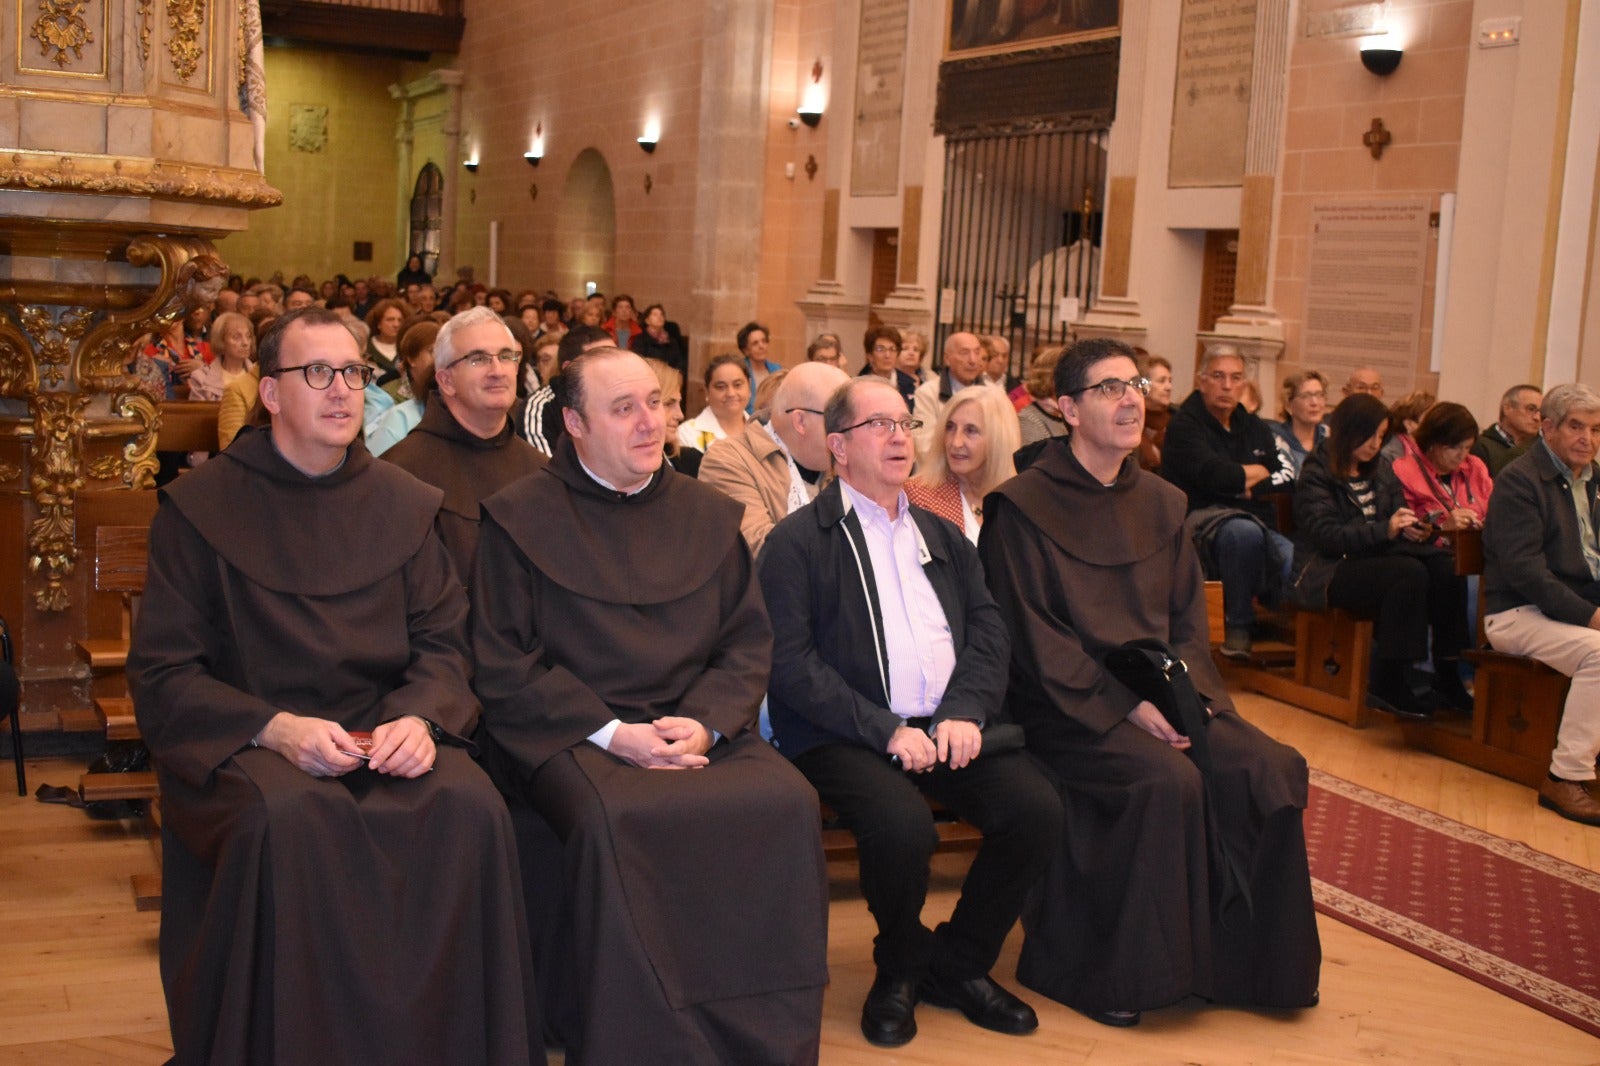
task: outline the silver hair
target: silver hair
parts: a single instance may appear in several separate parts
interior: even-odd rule
[[[1222,358],[1235,358],[1244,363],[1244,356],[1236,346],[1229,344],[1218,344],[1208,348],[1204,355],[1200,364],[1199,371],[1203,372],[1210,368],[1216,361]]]
[[[492,321],[502,326],[512,347],[517,347],[515,337],[498,312],[485,305],[479,305],[454,316],[442,325],[434,342],[434,363],[436,372],[446,370],[464,354],[455,351],[454,333],[478,324]]]
[[[1600,411],[1600,393],[1586,383],[1556,385],[1544,396],[1541,407],[1541,417],[1546,421],[1560,425],[1572,411],[1589,412]]]

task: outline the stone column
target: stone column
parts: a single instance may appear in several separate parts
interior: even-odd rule
[[[1230,344],[1244,354],[1248,372],[1254,377],[1264,398],[1274,396],[1276,389],[1276,364],[1285,347],[1282,319],[1270,303],[1270,281],[1276,233],[1275,218],[1278,175],[1281,164],[1290,33],[1290,0],[1258,0],[1244,172],[1241,191],[1239,244],[1233,305],[1212,332],[1199,335],[1208,351],[1220,344]]]
[[[440,242],[440,262],[435,276],[447,283],[453,281],[458,263],[457,239],[458,196],[449,191],[462,172],[460,166],[463,156],[461,149],[462,98],[461,87],[463,76],[462,71],[447,68],[434,71],[430,76],[447,95],[447,109],[443,128],[446,144],[446,160],[443,166],[447,190],[442,203]]]
[[[213,300],[227,274],[211,239],[246,227],[249,210],[280,204],[282,198],[255,169],[253,128],[236,101],[242,70],[239,48],[242,2],[180,6],[158,13],[151,0],[109,0],[89,7],[62,5],[0,22],[0,557],[0,611],[12,627],[23,685],[24,729],[52,728],[88,714],[89,676],[72,647],[105,608],[91,592],[93,539],[86,539],[78,521],[85,512],[148,518],[160,412],[125,368],[141,339]]]

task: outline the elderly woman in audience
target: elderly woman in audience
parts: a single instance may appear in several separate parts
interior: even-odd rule
[[[1464,579],[1456,576],[1451,554],[1430,544],[1438,531],[1409,507],[1391,468],[1379,457],[1390,414],[1381,401],[1367,394],[1353,394],[1342,401],[1329,416],[1329,435],[1306,460],[1294,494],[1295,546],[1292,598],[1304,608],[1338,607],[1375,620],[1376,652],[1369,674],[1367,706],[1408,719],[1430,719],[1434,708],[1419,698],[1410,684],[1409,664],[1428,655],[1431,627],[1434,703],[1468,711],[1473,704],[1461,683],[1457,661],[1468,640]]]
[[[807,361],[817,361],[842,370],[846,369],[841,340],[837,334],[825,332],[817,336],[808,346],[806,356]]]
[[[387,298],[376,303],[366,315],[365,322],[370,332],[370,336],[366,348],[365,358],[379,369],[378,382],[383,384],[398,377],[397,346],[405,323],[410,313],[409,306],[399,299]]]
[[[982,523],[984,496],[1016,473],[1012,457],[1020,445],[1018,417],[1010,400],[1000,386],[976,385],[958,391],[944,406],[940,416],[943,423],[942,447],[932,449],[925,459],[922,470],[905,484],[909,501],[952,522],[976,545]]]
[[[685,420],[682,403],[683,387],[683,376],[676,368],[658,359],[646,358],[646,363],[655,374],[662,390],[661,404],[666,417],[665,444],[664,450],[667,461],[675,471],[691,477],[697,477],[703,454],[703,450],[681,444],[678,430]]]
[[[402,377],[407,385],[407,396],[373,421],[366,433],[367,448],[375,456],[381,455],[411,432],[422,419],[428,395],[432,391],[434,375],[434,346],[440,326],[430,320],[422,320],[411,325],[402,336],[398,350]]]
[[[1268,425],[1279,442],[1279,451],[1298,476],[1306,458],[1319,442],[1327,437],[1327,428],[1323,421],[1326,411],[1327,383],[1325,377],[1315,369],[1288,376],[1282,386],[1284,400],[1279,415],[1281,421],[1269,421]]]
[[[898,369],[912,378],[916,384],[921,384],[931,376],[931,371],[924,365],[929,348],[929,341],[925,333],[919,330],[908,329],[901,331],[901,351],[896,365]]]
[[[236,378],[245,374],[254,351],[255,336],[248,319],[236,312],[222,312],[211,325],[211,344],[215,357],[213,361],[198,368],[190,377],[189,399],[219,403],[227,385]]]
[[[1141,468],[1159,473],[1167,428],[1172,415],[1173,366],[1165,357],[1148,353],[1140,349],[1137,364],[1141,375],[1150,381],[1150,389],[1146,397],[1144,428],[1138,452],[1138,460]]]
[[[1470,452],[1479,432],[1476,420],[1464,405],[1443,401],[1426,410],[1413,436],[1419,452],[1396,459],[1392,469],[1402,488],[1408,506],[1424,521],[1442,531],[1482,528],[1493,485],[1486,463]],[[1437,543],[1446,544],[1442,536]]]
[[[215,358],[207,342],[190,339],[186,331],[184,319],[177,319],[170,324],[162,334],[152,336],[149,341],[129,363],[127,368],[138,381],[138,389],[157,402],[178,398],[178,391],[200,367]]]
[[[1024,446],[1053,437],[1067,436],[1068,427],[1053,396],[1055,367],[1066,350],[1064,346],[1054,345],[1037,350],[1023,382],[1029,402],[1017,412],[1020,434],[1020,444]]]
[[[865,361],[859,376],[875,376],[895,386],[910,409],[913,404],[917,383],[910,375],[898,369],[897,364],[902,345],[899,330],[887,325],[868,328],[864,336]]]
[[[746,360],[743,356],[727,353],[712,357],[705,370],[704,378],[707,394],[707,405],[697,416],[682,423],[677,431],[680,445],[704,452],[711,442],[740,434],[747,418],[746,409],[751,400],[751,380]]]
[[[1384,461],[1389,464],[1407,454],[1420,454],[1413,436],[1426,411],[1436,403],[1436,395],[1423,391],[1415,391],[1402,398],[1390,407],[1389,436],[1381,451]]]

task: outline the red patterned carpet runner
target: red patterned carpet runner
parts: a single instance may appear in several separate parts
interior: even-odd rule
[[[1600,1037],[1600,875],[1524,846],[1470,827],[1313,769],[1306,828],[1316,906],[1322,913],[1409,950],[1594,1035]]]

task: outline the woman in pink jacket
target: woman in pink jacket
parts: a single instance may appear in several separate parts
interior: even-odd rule
[[[1478,433],[1478,424],[1465,406],[1444,401],[1428,409],[1413,434],[1417,449],[1395,460],[1392,468],[1404,491],[1407,505],[1421,519],[1442,531],[1482,527],[1493,483],[1485,463],[1469,453]]]

